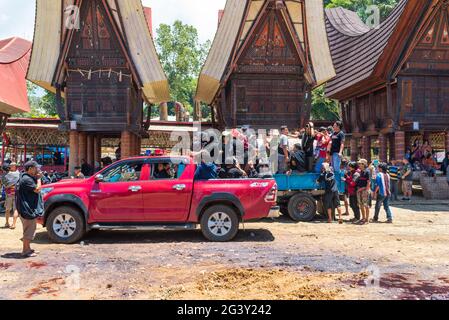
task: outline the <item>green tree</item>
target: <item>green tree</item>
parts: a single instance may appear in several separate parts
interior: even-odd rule
[[[325,0],[324,3],[327,8],[342,7],[358,13],[362,20],[366,21],[368,17],[373,13],[367,12],[367,8],[372,5],[377,5],[379,8],[381,21],[385,20],[394,8],[398,2],[398,0]]]
[[[311,116],[312,120],[327,120],[334,121],[340,119],[339,108],[338,103],[334,100],[326,98],[324,91],[324,86],[320,86],[313,91],[312,100],[312,109]]]
[[[20,113],[13,116],[19,117],[34,118],[57,117],[58,115],[56,109],[56,96],[52,93],[48,91],[41,89],[36,85],[28,81],[27,83],[28,98],[31,110],[29,113]]]
[[[197,29],[192,26],[184,24],[178,20],[172,26],[165,24],[161,24],[156,32],[156,46],[159,56],[161,62],[168,79],[171,89],[171,97],[173,101],[177,101],[182,103],[190,113],[192,113],[194,102],[194,97],[197,84],[197,79],[202,66],[207,56],[211,44],[209,40],[205,43],[200,43]],[[174,108],[172,104],[169,104],[169,114],[174,115]]]

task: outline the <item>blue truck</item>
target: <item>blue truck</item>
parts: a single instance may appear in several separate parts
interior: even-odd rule
[[[324,192],[324,187],[316,182],[320,174],[312,173],[294,173],[289,175],[285,174],[279,174],[273,175],[278,185],[278,203],[283,214],[288,216],[295,221],[302,222],[308,222],[313,220],[318,213],[323,214],[323,207],[321,199]],[[341,195],[345,192],[345,184],[342,178],[342,174],[338,173],[336,177],[338,188]]]

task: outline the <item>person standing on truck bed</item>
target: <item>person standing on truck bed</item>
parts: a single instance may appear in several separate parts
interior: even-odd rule
[[[321,172],[321,168],[323,163],[326,162],[328,153],[328,148],[330,141],[330,137],[326,128],[325,127],[321,127],[316,137],[317,143],[317,147],[316,156],[317,160],[315,166],[315,173],[319,173]]]
[[[331,159],[331,164],[333,168],[335,173],[339,173],[340,171],[341,162],[343,155],[345,139],[345,135],[342,130],[343,126],[342,121],[336,121],[333,127],[334,131],[331,136],[331,141],[328,148],[330,153]]]
[[[306,124],[305,131],[302,136],[301,140],[301,144],[306,157],[306,166],[307,172],[311,172],[313,171],[314,159],[314,143],[316,138],[315,137],[314,125],[311,121],[310,123]]]
[[[341,224],[343,223],[342,218],[342,214],[340,206],[339,192],[335,176],[330,167],[329,163],[323,163],[322,168],[322,172],[317,182],[320,183],[324,183],[325,188],[324,201],[324,205],[327,210],[328,214],[328,224],[333,222],[332,212],[336,209],[339,215],[339,223]]]
[[[287,126],[282,126],[280,131],[281,135],[280,136],[280,140],[278,148],[278,172],[279,174],[283,174],[287,172],[290,160],[289,157],[289,149],[288,151],[289,145],[288,138],[289,130]]]

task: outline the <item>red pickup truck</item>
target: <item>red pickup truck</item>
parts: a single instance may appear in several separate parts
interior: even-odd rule
[[[196,166],[190,157],[138,157],[119,161],[99,172],[96,176],[81,180],[67,180],[45,186],[42,190],[45,206],[45,214],[39,221],[47,230],[49,237],[57,243],[76,243],[90,230],[181,230],[196,229],[199,223],[203,234],[209,241],[231,241],[238,232],[240,222],[256,220],[267,217],[278,217],[280,207],[276,207],[277,195],[277,185],[274,179],[247,179],[194,181]]]

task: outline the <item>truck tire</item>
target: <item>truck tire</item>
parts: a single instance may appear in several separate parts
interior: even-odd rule
[[[231,207],[224,205],[214,205],[206,210],[202,216],[200,221],[202,233],[203,233],[204,237],[210,241],[217,242],[226,242],[234,239],[238,232],[239,228],[239,220],[238,216],[235,211]]]
[[[67,244],[72,244],[77,242],[82,239],[85,234],[85,226],[84,219],[80,211],[73,207],[69,206],[61,206],[53,210],[49,215],[46,224],[47,232],[49,237],[52,241],[56,243]]]
[[[317,206],[316,201],[311,195],[303,193],[299,193],[290,198],[288,205],[288,213],[291,219],[298,222],[309,222],[313,220],[316,215]]]

